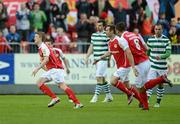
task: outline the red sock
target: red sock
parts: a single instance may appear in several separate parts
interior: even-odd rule
[[[134,97],[140,102],[141,105],[143,102],[143,101],[141,97],[139,92],[133,87],[131,87],[131,91],[134,93]]]
[[[114,86],[128,95],[131,95],[133,93],[131,91],[126,88],[126,87],[122,82],[118,81],[117,82]]]
[[[69,98],[76,104],[80,104],[80,103],[76,97],[74,93],[71,89],[71,87],[70,89],[69,87],[65,89],[65,91]]]
[[[52,99],[57,97],[51,90],[51,89],[47,87],[49,86],[46,86],[43,82],[39,88],[42,92],[51,97]]]
[[[142,92],[144,93],[140,93],[140,95],[143,101],[142,100],[143,104],[144,109],[149,109],[148,102],[148,98],[146,92]]]
[[[145,83],[144,87],[146,90],[151,89],[157,85],[158,84],[164,83],[164,80],[162,76],[160,77],[159,77],[155,79],[149,80],[149,81]]]

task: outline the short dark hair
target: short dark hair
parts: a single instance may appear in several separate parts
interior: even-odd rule
[[[52,45],[54,43],[52,39],[51,38],[49,39],[45,38],[47,39],[43,42],[50,42]]]
[[[154,27],[157,26],[161,26],[163,30],[163,25],[160,23],[156,23]]]
[[[102,19],[101,18],[98,22],[98,23],[102,23],[104,27],[106,25],[105,21]]]
[[[45,33],[40,31],[36,32],[37,36],[38,34],[40,38],[41,37],[43,42],[46,40]]]
[[[178,16],[177,21],[180,21],[180,17],[179,18]]]
[[[116,30],[120,31],[121,32],[125,31],[126,30],[126,26],[124,22],[120,22],[116,24]]]
[[[115,25],[110,24],[106,26],[106,28],[109,27],[110,31],[114,31],[112,32],[116,33],[116,30]]]

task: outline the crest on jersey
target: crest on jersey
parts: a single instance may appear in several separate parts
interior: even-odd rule
[[[114,44],[114,48],[117,48],[117,44]]]

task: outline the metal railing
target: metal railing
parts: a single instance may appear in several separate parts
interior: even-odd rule
[[[23,42],[19,43],[7,43],[9,44],[4,43],[0,43],[0,54],[7,53],[36,53],[38,52],[38,48],[34,43],[28,42]],[[90,44],[91,43],[84,42],[86,43],[79,42],[81,43],[76,42],[72,42],[70,43],[53,43],[54,47],[59,48],[65,53],[74,53],[72,54],[79,53],[86,53],[88,48]],[[172,54],[180,54],[180,44],[175,44],[177,45],[172,45]]]
[[[22,42],[20,43],[0,43],[0,54],[5,53],[36,53],[38,52],[38,48],[35,43],[29,42]],[[53,43],[54,47],[59,48],[64,52],[62,53],[86,53],[88,48],[90,44],[91,43],[86,43],[88,42],[82,43],[72,42],[70,43]]]

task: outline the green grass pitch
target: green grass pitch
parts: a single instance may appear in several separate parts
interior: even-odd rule
[[[78,97],[84,105],[84,108],[77,110],[73,109],[73,104],[69,102],[65,95],[58,95],[62,101],[55,106],[51,108],[47,108],[47,105],[50,100],[47,96],[43,95],[0,95],[0,124],[180,124],[180,95],[165,95],[160,108],[154,108],[152,107],[155,102],[155,96],[153,96],[150,102],[150,111],[143,111],[137,107],[138,102],[134,99],[133,103],[129,107],[127,104],[127,99],[125,95],[113,94],[114,101],[110,103],[101,103],[105,95],[101,95],[98,102],[94,104],[88,102],[92,96],[90,95],[78,95]]]

